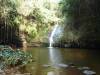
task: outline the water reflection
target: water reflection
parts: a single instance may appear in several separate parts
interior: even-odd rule
[[[80,66],[84,67],[85,66],[89,67],[95,71],[96,73],[97,71],[97,75],[100,75],[99,68],[100,64],[98,63],[100,63],[99,56],[100,52],[99,54],[98,51],[94,50],[78,49],[74,49],[58,48],[32,48],[30,49],[29,49],[33,55],[34,58],[36,58],[36,63],[35,61],[36,66],[34,66],[34,64],[30,65],[32,66],[32,65],[35,67],[37,67],[35,71],[34,69],[35,73],[37,70],[37,73],[39,72],[39,74],[36,74],[33,73],[33,75],[46,75],[48,74],[46,73],[51,74],[51,71],[55,71],[54,72],[56,71],[51,68],[62,68],[61,66],[65,67],[64,66],[68,67],[67,66],[66,64],[73,63],[78,67]],[[47,67],[42,66],[44,65]],[[65,75],[64,73],[63,75]],[[28,68],[29,70],[29,67]],[[58,71],[57,72],[58,74]]]
[[[50,61],[52,66],[57,67],[57,65],[62,63],[63,61],[62,54],[61,56],[61,51],[59,49],[55,48],[49,48],[49,55]]]

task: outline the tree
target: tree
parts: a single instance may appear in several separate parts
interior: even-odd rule
[[[1,10],[0,15],[1,26],[2,25],[6,25],[5,30],[6,33],[7,28],[9,28],[8,32],[10,29],[12,30],[11,33],[12,37],[9,38],[13,39],[11,38],[15,39],[17,37],[22,40],[19,40],[23,42],[23,43],[30,42],[34,39],[36,39],[40,41],[44,41],[44,38],[48,39],[47,38],[48,32],[54,24],[58,18],[56,14],[57,10],[57,4],[53,3],[48,0],[36,0],[38,1],[34,0],[8,0],[10,1],[6,0],[1,0],[0,5],[1,5],[0,12]],[[7,36],[4,36],[0,38],[6,37]],[[5,33],[5,35],[8,35],[8,33],[7,34]],[[2,30],[1,28],[0,30]],[[2,33],[1,35],[3,35]],[[5,43],[7,43],[6,41]],[[13,33],[14,32],[16,33]]]
[[[81,45],[82,46],[86,45],[85,46],[85,47],[88,46],[86,47],[90,46],[92,47],[100,43],[97,42],[100,42],[100,41],[99,37],[100,39],[99,32],[100,34],[99,27],[99,23],[100,25],[99,20],[100,15],[99,11],[100,13],[99,7],[100,7],[99,3],[100,1],[98,0],[62,0],[60,4],[62,14],[64,18],[65,30],[64,32],[66,32],[64,35],[66,42],[68,41],[72,42],[73,41],[76,43]]]

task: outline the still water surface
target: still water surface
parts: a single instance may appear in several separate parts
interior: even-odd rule
[[[26,70],[27,71],[32,73],[32,75],[49,75],[48,73],[52,71],[55,71],[56,73],[57,75],[60,75],[58,74],[57,73],[62,70],[64,69],[60,69],[58,66],[58,64],[63,64],[63,67],[67,65],[68,64],[73,63],[75,66],[80,67],[89,67],[94,71],[98,74],[96,75],[100,75],[100,57],[99,59],[100,54],[99,50],[94,50],[82,49],[78,49],[62,48],[28,48],[28,51],[31,52],[35,61],[36,62],[31,63],[27,65]],[[67,74],[62,74],[65,75]]]

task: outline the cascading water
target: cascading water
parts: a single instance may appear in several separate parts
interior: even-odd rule
[[[53,38],[56,32],[56,30],[58,26],[58,25],[57,23],[54,27],[54,30],[53,30],[49,39],[50,45],[49,43],[49,47],[52,47],[52,45],[54,42]]]
[[[59,49],[58,48],[54,48],[53,45],[54,42],[55,44],[55,40],[58,40],[57,37],[60,37],[62,30],[61,28],[57,23],[54,27],[54,28],[49,39],[50,44],[49,45],[49,52],[51,63],[52,66],[56,68],[61,67],[66,67],[66,65],[61,63],[63,62],[63,61],[61,53]]]

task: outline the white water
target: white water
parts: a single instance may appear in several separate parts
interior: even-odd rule
[[[54,27],[54,28],[49,39],[50,44],[49,45],[49,56],[50,54],[49,58],[50,56],[51,66],[52,66],[56,68],[63,67],[67,67],[67,65],[62,63],[63,61],[61,53],[59,49],[58,48],[54,48],[53,45],[54,41],[55,43],[54,36],[59,37],[55,35],[60,35],[61,34],[60,30],[61,31],[58,26],[58,25],[57,23]],[[53,74],[52,73],[52,75],[53,75]]]
[[[56,32],[58,25],[57,23],[54,27],[54,30],[53,30],[49,39],[50,45],[49,43],[49,47],[52,47],[52,45],[54,42],[53,38]]]

